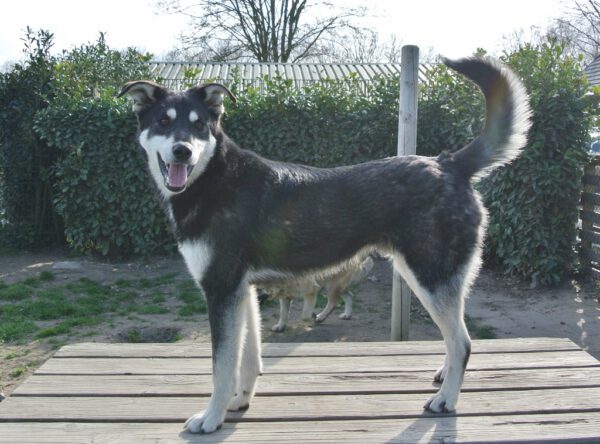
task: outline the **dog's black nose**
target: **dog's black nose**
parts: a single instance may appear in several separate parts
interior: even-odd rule
[[[176,160],[182,162],[186,161],[191,157],[192,151],[186,145],[182,144],[177,144],[173,146],[173,154]]]

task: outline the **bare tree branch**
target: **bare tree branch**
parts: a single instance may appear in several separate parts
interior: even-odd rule
[[[209,55],[213,54],[226,55],[266,62],[285,62],[305,59],[313,55],[318,41],[328,35],[332,35],[336,30],[349,29],[351,19],[364,14],[364,8],[359,9],[339,8],[330,14],[321,14],[325,8],[331,9],[332,5],[322,0],[222,0],[217,2],[209,0],[196,0],[192,2],[183,0],[162,0],[157,4],[165,13],[186,15],[190,20],[190,28],[182,33],[182,43],[190,52],[194,47],[197,54]],[[311,16],[310,9],[319,9],[319,13]]]
[[[568,13],[566,18],[557,20],[557,26],[551,31],[562,37],[567,45],[571,45],[573,49],[582,54],[589,60],[600,55],[600,0],[589,0],[579,1],[575,0],[573,8]]]

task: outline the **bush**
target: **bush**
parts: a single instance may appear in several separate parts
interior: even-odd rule
[[[125,100],[113,98],[123,81],[150,77],[147,66],[148,56],[132,51],[121,53],[109,50],[102,35],[96,44],[83,46],[52,60],[46,57],[47,52],[42,45],[40,65],[30,63],[1,78],[0,101],[22,100],[18,94],[9,95],[9,85],[31,91],[31,78],[44,86],[46,94],[33,94],[21,112],[35,114],[35,132],[27,133],[28,152],[42,152],[43,168],[26,169],[28,175],[46,180],[42,184],[64,222],[64,232],[70,245],[77,250],[115,256],[157,253],[173,248],[164,215],[151,189],[134,137],[136,121]],[[523,77],[530,93],[534,117],[529,143],[520,159],[497,171],[478,185],[491,214],[485,256],[489,264],[497,264],[507,271],[546,285],[558,282],[573,266],[577,211],[582,166],[586,162],[585,141],[596,109],[586,97],[588,89],[576,62],[564,56],[559,45],[551,43],[537,47],[527,46],[504,58]],[[237,91],[238,104],[228,104],[223,124],[228,134],[242,146],[270,158],[319,166],[348,164],[394,155],[397,149],[398,81],[380,80],[363,88],[353,76],[345,82],[326,81],[299,90],[281,78],[266,80],[263,92],[253,88]],[[473,85],[439,65],[430,72],[428,82],[420,88],[417,154],[431,155],[461,147],[481,130],[484,111],[483,99]],[[3,132],[0,199],[4,195],[5,226],[17,227],[19,205],[29,200],[11,200],[17,191],[6,152],[16,157],[15,139]],[[26,239],[32,229],[28,229],[18,235]],[[0,111],[0,119],[9,119],[8,113]],[[29,156],[22,165],[31,164]],[[44,171],[37,176],[30,171]]]
[[[498,170],[481,183],[480,188],[490,215],[487,246],[487,259],[492,263],[498,264],[506,271],[532,280],[533,284],[556,284],[572,269],[576,256],[574,247],[575,243],[582,169],[587,160],[586,143],[592,119],[598,111],[585,96],[589,89],[576,60],[565,56],[560,45],[550,42],[539,47],[526,46],[504,58],[522,76],[530,95],[530,102],[534,113],[527,146],[520,158],[507,167]]]
[[[54,170],[54,178],[56,197],[54,202],[57,212],[63,217],[66,238],[70,246],[77,251],[111,256],[142,255],[172,250],[173,242],[160,206],[147,176],[145,163],[135,144],[133,131],[137,123],[129,105],[106,95],[96,99],[83,99],[61,106],[52,106],[38,117],[36,127],[50,146],[60,149],[60,159]]]
[[[136,146],[134,135],[136,121],[129,105],[114,96],[126,80],[150,77],[147,63],[150,57],[129,49],[123,53],[109,49],[102,34],[96,43],[82,46],[64,55],[57,61],[53,79],[54,99],[48,108],[36,113],[35,128],[45,142],[57,151],[57,160],[52,172],[55,196],[54,206],[64,223],[64,233],[70,246],[79,252],[116,256],[162,252],[172,249],[173,241],[166,229],[167,225],[157,200],[149,187],[145,164]]]
[[[55,155],[33,130],[32,119],[36,112],[47,107],[52,97],[51,84],[53,69],[55,61],[49,54],[52,43],[53,34],[43,31],[35,33],[28,28],[25,39],[26,61],[22,64],[16,64],[9,73],[0,73],[0,244],[16,248],[32,248],[60,242],[62,238],[62,228],[52,206],[52,192],[50,169],[55,160]]]
[[[479,91],[475,85],[442,64],[432,66],[428,74],[428,80],[426,84],[421,84],[418,107],[417,153],[421,155],[433,156],[445,151],[454,151],[462,147],[478,135],[481,130],[485,112],[484,101]]]
[[[292,81],[278,78],[271,80],[265,79],[265,89],[261,93],[253,87],[238,93],[238,102],[228,107],[223,124],[228,134],[241,146],[273,159],[294,162],[323,167],[354,163],[396,154],[398,102],[398,81],[389,82],[382,79],[368,86],[366,92],[359,93],[358,81],[352,76],[345,82],[327,81],[298,89],[293,86]]]

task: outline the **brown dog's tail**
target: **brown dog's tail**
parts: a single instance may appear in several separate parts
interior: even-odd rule
[[[498,166],[508,163],[519,155],[527,140],[527,133],[531,124],[530,119],[531,113],[525,88],[521,82],[513,72],[493,59],[472,57],[458,60],[443,60],[447,66],[462,74],[477,84],[485,96],[486,104],[486,120],[484,128],[480,135],[467,145],[452,155],[462,174],[469,178],[475,176],[482,177]]]

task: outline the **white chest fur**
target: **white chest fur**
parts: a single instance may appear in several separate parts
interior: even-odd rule
[[[183,257],[190,273],[196,282],[200,284],[205,273],[210,264],[212,256],[212,248],[204,239],[198,239],[200,240],[186,241],[179,244],[179,250]]]

